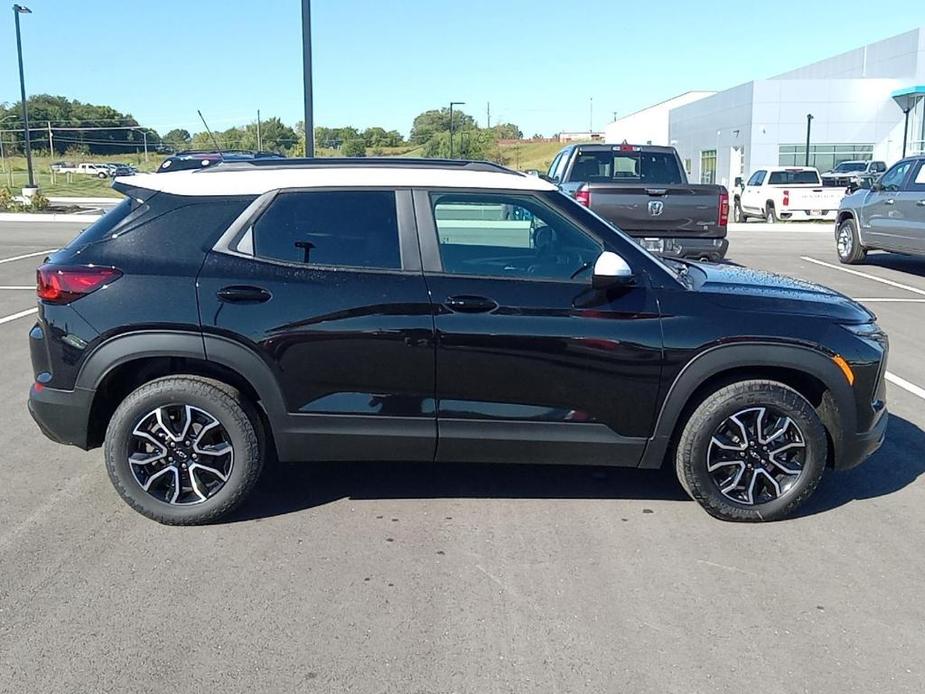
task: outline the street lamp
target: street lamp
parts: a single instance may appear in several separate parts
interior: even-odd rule
[[[12,7],[14,15],[21,91],[21,99],[24,128],[24,140],[28,174],[28,187],[35,188],[32,160],[31,154],[30,135],[24,75],[21,43],[20,24],[20,14],[31,14],[31,9],[14,3]]]
[[[804,166],[809,167],[810,163],[810,153],[811,131],[811,124],[814,117],[812,114],[807,114],[806,119],[807,119],[806,136],[805,157],[805,161]]]
[[[450,134],[449,139],[449,158],[452,159],[454,154],[453,149],[454,121],[453,116],[454,106],[461,105],[465,105],[465,102],[459,102],[451,101],[449,105],[449,116],[450,120],[449,129]]]

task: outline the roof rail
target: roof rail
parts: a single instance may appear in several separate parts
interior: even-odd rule
[[[499,164],[487,161],[474,161],[443,159],[391,157],[363,157],[349,158],[317,157],[315,158],[296,158],[239,160],[222,162],[199,172],[261,168],[262,169],[317,168],[367,167],[384,168],[419,168],[460,169],[473,171],[494,172],[518,175],[525,175]]]

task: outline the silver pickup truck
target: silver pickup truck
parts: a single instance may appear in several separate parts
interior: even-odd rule
[[[545,177],[577,200],[636,239],[649,250],[667,255],[717,261],[723,258],[728,248],[726,236],[729,207],[728,191],[721,185],[689,184],[680,159],[674,147],[621,144],[575,144],[563,148],[553,160]]]
[[[836,222],[836,249],[842,264],[857,264],[864,261],[869,250],[878,250],[921,255],[925,255],[925,155],[902,159],[880,177],[869,190],[862,189],[842,199]]]

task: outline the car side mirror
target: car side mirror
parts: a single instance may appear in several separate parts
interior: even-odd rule
[[[881,183],[877,182],[873,182],[870,186],[870,190],[873,192],[878,192],[883,190],[883,187]]]
[[[540,179],[558,186],[559,181],[558,177],[552,177],[548,175],[543,173],[539,173],[538,176]]]
[[[611,251],[603,251],[594,264],[592,278],[592,288],[597,289],[603,289],[614,286],[626,286],[632,284],[634,280],[634,276],[630,267],[622,257]]]

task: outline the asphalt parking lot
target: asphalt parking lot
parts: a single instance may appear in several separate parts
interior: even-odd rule
[[[925,476],[925,367],[921,359],[925,327],[925,259],[878,255],[849,272],[837,262],[828,225],[749,225],[731,233],[730,260],[826,284],[868,304],[892,339],[889,398],[892,416],[886,444],[869,463],[852,471],[830,474],[798,518],[761,526],[714,521],[684,495],[670,473],[576,468],[390,465],[279,466],[263,481],[254,499],[228,523],[202,528],[166,528],[140,517],[117,499],[101,463],[101,453],[58,446],[42,437],[24,405],[32,377],[26,338],[33,316],[13,317],[34,307],[34,269],[43,252],[67,242],[78,226],[29,222],[0,224],[0,379],[2,474],[0,481],[0,692],[306,691],[331,692],[920,692],[925,691]]]

